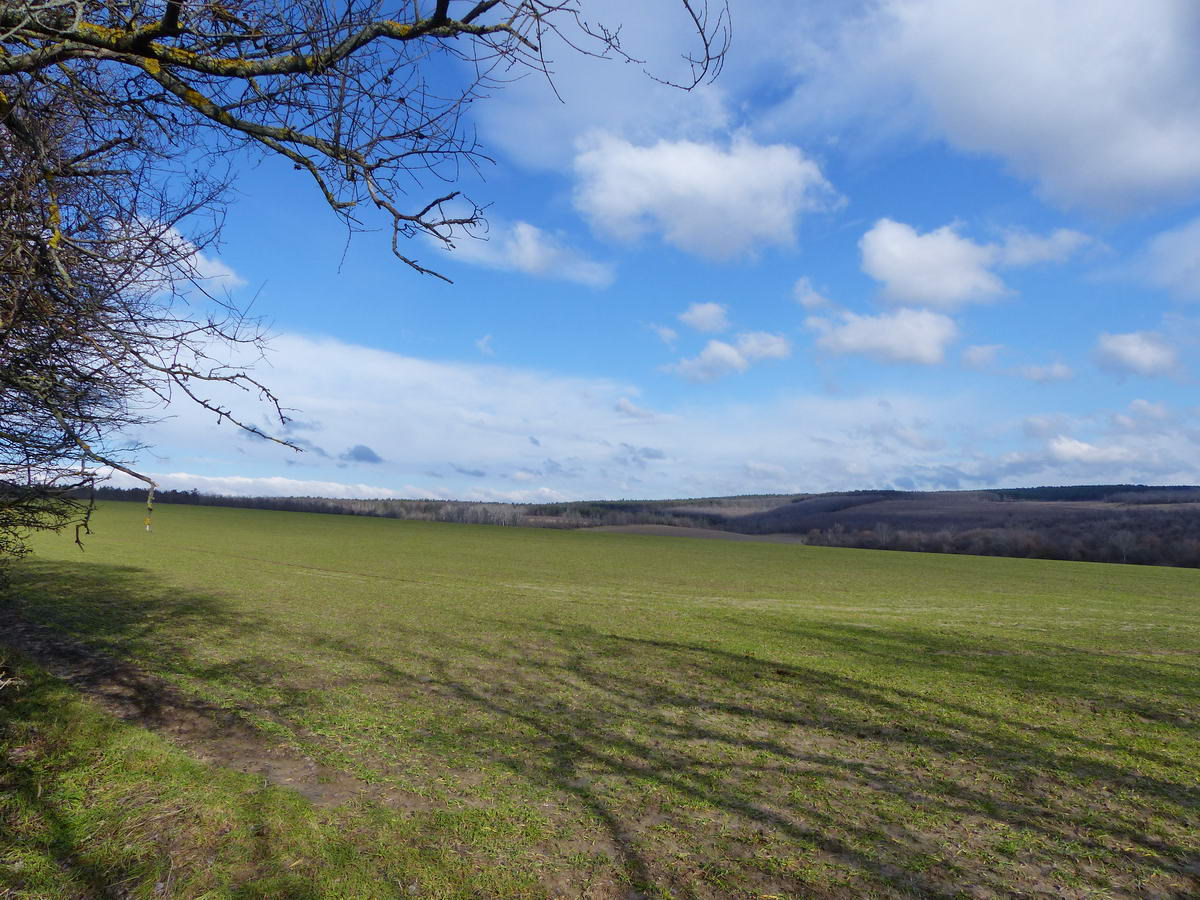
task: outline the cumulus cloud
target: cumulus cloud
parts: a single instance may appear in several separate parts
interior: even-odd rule
[[[790,342],[781,335],[765,332],[749,332],[737,335],[736,347],[743,357],[752,362],[767,359],[784,359],[790,356],[791,350]]]
[[[1125,412],[1113,413],[1112,420],[1115,427],[1122,430],[1138,432],[1143,434],[1152,429],[1162,429],[1172,424],[1172,414],[1166,405],[1162,403],[1155,403],[1139,398],[1130,402]]]
[[[622,49],[645,64],[627,66],[614,59],[600,59],[580,53],[549,28],[538,38],[547,60],[552,60],[553,80],[531,77],[511,79],[472,112],[486,144],[526,167],[553,168],[570,165],[579,136],[594,130],[603,130],[645,145],[663,137],[701,139],[726,131],[731,121],[726,102],[726,80],[703,84],[684,95],[678,89],[649,79],[646,73],[677,82],[690,76],[685,56],[697,53],[695,32],[682,3],[659,4],[649,15],[644,0],[606,0],[588,11],[589,21],[620,29]],[[572,37],[583,47],[602,49],[576,32]]]
[[[1104,333],[1100,335],[1095,352],[1097,363],[1106,370],[1120,374],[1135,374],[1145,376],[1170,375],[1178,369],[1178,358],[1176,350],[1155,332],[1140,331],[1120,334]]]
[[[1070,367],[1060,362],[1055,362],[1045,365],[1028,365],[1020,367],[1017,372],[1021,377],[1042,384],[1073,379],[1075,373]]]
[[[608,287],[616,277],[613,265],[595,261],[582,252],[568,245],[562,237],[551,234],[527,222],[518,221],[509,226],[494,223],[488,239],[465,239],[458,242],[450,252],[458,260],[491,268],[518,272],[538,277],[566,280],[594,288]]]
[[[129,221],[113,226],[108,230],[123,244],[131,258],[143,257],[144,267],[136,279],[136,286],[153,292],[169,293],[176,292],[186,296],[201,293],[211,297],[231,292],[246,285],[247,281],[222,260],[208,254],[176,228],[152,219],[136,217]]]
[[[248,282],[219,258],[209,256],[195,249],[191,258],[191,264],[206,290],[210,292],[215,288],[222,290],[233,290],[245,286]]]
[[[1053,263],[1064,262],[1081,249],[1092,243],[1092,237],[1075,230],[1060,228],[1047,235],[1039,235],[1021,230],[1010,230],[1005,233],[997,254],[1000,263],[1011,266],[1024,266],[1042,263]]]
[[[922,234],[906,223],[883,217],[865,234],[859,242],[863,271],[884,285],[884,297],[892,301],[948,309],[972,302],[986,301],[1006,292],[1004,284],[991,269],[1001,266],[1013,267],[1064,261],[1091,240],[1080,232],[1064,229],[1042,236],[1023,231],[1008,231],[1000,242],[981,244],[962,236],[953,223]]]
[[[679,336],[677,331],[671,327],[650,323],[647,327],[657,335],[662,342],[669,346],[673,346]]]
[[[1059,435],[1049,441],[1048,448],[1049,454],[1055,461],[1099,465],[1127,462],[1136,459],[1136,453],[1129,448],[1121,446],[1103,446],[1075,439],[1067,436]]]
[[[1004,292],[1004,284],[988,269],[996,260],[995,250],[961,237],[950,224],[923,234],[906,224],[885,218],[878,221],[860,240],[863,271],[884,285],[884,296],[899,303],[915,303],[942,308],[952,308],[967,302],[988,299]]]
[[[578,181],[574,204],[597,230],[620,240],[635,241],[655,231],[677,248],[712,259],[726,260],[744,256],[767,244],[788,245],[794,244],[796,220],[803,213],[830,208],[835,201],[834,191],[817,166],[796,147],[782,144],[764,145],[745,137],[736,138],[727,148],[713,143],[662,140],[642,147],[609,134],[598,134],[583,145],[574,163]]]
[[[677,317],[681,322],[698,331],[716,333],[727,330],[729,326],[725,306],[714,302],[693,303],[682,313]]]
[[[752,363],[769,359],[785,359],[791,355],[791,343],[781,335],[764,332],[748,332],[738,334],[734,344],[711,339],[698,355],[690,359],[686,358],[667,368],[689,380],[699,382],[708,382],[727,375],[746,371]]]
[[[943,137],[960,150],[999,156],[1020,176],[1033,180],[1047,197],[1066,206],[1084,206],[1119,212],[1196,195],[1200,176],[1200,59],[1194,50],[1200,40],[1200,8],[1191,0],[1090,0],[1012,0],[1003,4],[956,0],[878,0],[857,17],[845,15],[845,4],[832,5],[839,18],[824,29],[808,28],[819,46],[801,54],[800,89],[776,115],[779,121],[861,120],[866,115],[892,127],[900,119],[912,130]]]
[[[1200,299],[1200,218],[1196,218],[1183,226],[1160,233],[1149,242],[1141,263],[1144,276],[1151,284],[1188,299]]]
[[[711,339],[697,356],[681,360],[669,369],[689,380],[699,382],[708,382],[735,372],[744,372],[750,365],[743,355],[733,346],[725,342]]]
[[[808,277],[799,277],[793,287],[793,297],[804,309],[814,309],[829,306],[830,302],[828,298],[824,296],[815,289]]]
[[[946,347],[957,336],[957,327],[948,316],[928,310],[901,309],[874,316],[843,312],[835,318],[811,317],[805,322],[807,326],[818,333],[818,346],[837,354],[858,353],[886,362],[899,362],[931,365],[943,362]]]

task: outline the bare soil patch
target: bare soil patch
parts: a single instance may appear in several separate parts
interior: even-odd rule
[[[176,687],[128,662],[104,655],[48,628],[22,620],[10,610],[0,609],[0,644],[24,655],[58,678],[63,679],[114,716],[160,734],[201,761],[261,777],[264,781],[297,791],[315,805],[326,809],[361,798],[378,799],[374,787],[341,771],[324,766],[286,746],[273,741],[238,716],[237,712],[182,694]]]

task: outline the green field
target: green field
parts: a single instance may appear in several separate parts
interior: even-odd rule
[[[89,897],[119,881],[119,896],[252,897],[1184,897],[1200,893],[1200,571],[455,525],[200,507],[161,507],[148,535],[136,504],[105,503],[81,554],[67,536],[39,536],[35,555],[16,567],[8,601],[23,618],[49,624],[161,676],[188,694],[215,702],[262,729],[264,743],[362,779],[363,793],[321,808],[258,779],[194,762],[153,735],[101,715],[62,685],[24,668],[28,686],[0,703],[0,897]]]

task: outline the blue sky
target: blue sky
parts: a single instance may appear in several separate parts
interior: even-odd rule
[[[732,45],[722,78],[689,94],[650,82],[637,67],[551,49],[561,103],[541,78],[520,79],[475,106],[474,125],[495,163],[460,185],[489,211],[486,240],[461,239],[453,253],[419,242],[407,250],[454,280],[453,286],[412,272],[389,254],[384,225],[347,243],[345,232],[301,174],[269,162],[243,170],[218,258],[206,259],[215,283],[272,321],[273,351],[257,370],[295,412],[287,435],[305,442],[303,455],[241,435],[182,405],[137,437],[153,446],[138,462],[164,486],[241,493],[533,500],[683,496],[892,487],[927,489],[1100,482],[1198,483],[1200,451],[1196,382],[1200,319],[1200,9],[1190,0],[1011,0],[881,0],[859,3],[734,0]],[[687,46],[674,3],[609,0],[588,7],[625,27],[627,49],[667,76]],[[248,397],[237,408],[268,425]]]

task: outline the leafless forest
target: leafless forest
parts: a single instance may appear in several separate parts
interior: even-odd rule
[[[561,528],[649,524],[708,528],[746,534],[794,534],[815,545],[913,551],[1200,567],[1200,486],[1150,487],[1129,484],[934,492],[864,491],[803,495],[766,495],[653,501],[627,500],[574,502],[533,505],[438,500],[340,499],[309,497],[230,497],[178,491],[159,492],[159,502],[358,515],[439,522]],[[135,489],[100,488],[97,499],[141,500],[145,493]]]

